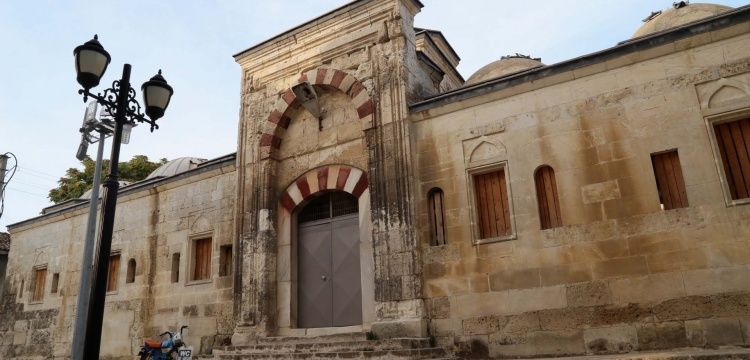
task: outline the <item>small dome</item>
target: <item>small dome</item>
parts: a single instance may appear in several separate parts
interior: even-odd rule
[[[672,8],[662,11],[653,12],[650,16],[643,20],[644,24],[633,34],[632,38],[636,38],[680,26],[695,21],[721,14],[732,9],[731,7],[716,4],[700,3],[691,4],[687,1],[679,1],[674,3]]]
[[[89,189],[80,196],[79,199],[90,199],[92,194],[93,189]],[[131,182],[122,180],[118,180],[120,188],[131,184]],[[99,190],[99,197],[100,199],[103,195],[104,191],[104,187],[100,183]]]
[[[148,179],[159,177],[167,177],[171,176],[196,168],[200,164],[206,161],[206,159],[197,158],[193,157],[182,157],[170,161],[162,165],[147,176],[147,180]]]
[[[544,66],[540,58],[532,58],[529,56],[518,54],[513,55],[504,56],[499,60],[493,62],[481,68],[468,78],[465,85],[471,85],[488,80],[502,77],[507,75],[534,68]]]

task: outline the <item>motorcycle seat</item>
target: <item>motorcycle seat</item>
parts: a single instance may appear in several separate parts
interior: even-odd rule
[[[153,349],[161,349],[161,343],[159,340],[149,339],[145,339],[144,342],[146,347]]]

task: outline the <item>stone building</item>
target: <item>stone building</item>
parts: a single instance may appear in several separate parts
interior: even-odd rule
[[[304,356],[434,357],[438,356],[521,357],[622,353],[660,349],[737,347],[750,345],[750,104],[750,8],[678,2],[672,8],[651,14],[633,37],[602,51],[548,66],[532,56],[512,54],[487,65],[466,80],[455,70],[460,59],[440,31],[415,28],[412,21],[423,6],[418,0],[357,0],[234,55],[243,73],[237,153],[209,161],[191,161],[124,188],[119,200],[102,351],[106,357],[132,357],[143,338],[182,324],[190,325],[188,339],[199,353],[228,359],[259,352]],[[0,357],[65,357],[70,341],[87,204],[71,201],[9,228],[13,238],[0,326]]]
[[[0,297],[2,297],[4,287],[5,279],[5,274],[10,246],[10,235],[4,232],[0,232]]]

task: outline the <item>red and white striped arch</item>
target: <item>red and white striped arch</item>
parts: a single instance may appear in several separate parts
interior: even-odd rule
[[[367,130],[373,126],[374,104],[363,84],[352,75],[340,70],[322,67],[303,73],[297,83],[308,82],[313,85],[330,87],[340,90],[349,96],[357,111],[357,115],[362,124],[362,129]],[[261,130],[260,147],[261,158],[265,159],[272,156],[275,150],[279,149],[282,141],[283,135],[290,124],[291,119],[286,115],[286,111],[295,103],[296,98],[290,87],[282,93],[277,100],[275,107],[268,117]]]
[[[344,165],[331,165],[311,170],[293,182],[281,195],[280,200],[281,205],[290,213],[300,204],[306,199],[321,191],[332,190],[336,190],[345,191],[359,198],[368,186],[368,181],[366,173],[360,169]]]

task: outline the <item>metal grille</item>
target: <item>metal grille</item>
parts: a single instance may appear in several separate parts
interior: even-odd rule
[[[327,219],[331,217],[330,212],[330,193],[326,193],[310,201],[302,210],[298,216],[298,220],[300,223],[314,221],[318,220]]]
[[[336,217],[351,214],[358,212],[358,202],[356,197],[348,193],[344,192],[334,192],[331,196],[332,217]]]
[[[298,222],[301,223],[332,218],[344,215],[352,214],[358,212],[358,201],[356,197],[348,193],[337,191],[335,192],[326,192],[314,199],[305,206],[298,216]]]

